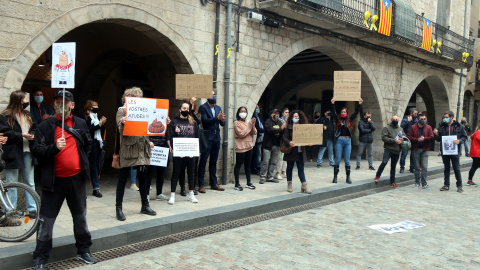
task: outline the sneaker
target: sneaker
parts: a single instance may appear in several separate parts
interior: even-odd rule
[[[87,264],[94,264],[98,262],[98,260],[89,253],[85,253],[83,254],[77,254],[76,259],[85,262]]]
[[[373,166],[369,166],[369,170],[371,170],[375,171],[375,168]]]
[[[132,184],[130,188],[130,189],[135,191],[139,191],[139,189],[136,184]]]
[[[375,177],[374,179],[375,180],[373,181],[378,183],[380,179],[379,177]]]
[[[318,163],[316,167],[319,168],[323,167],[322,166],[320,163],[318,166]]]
[[[463,190],[462,186],[458,186],[460,187],[457,187],[457,192],[462,193],[463,191]]]
[[[279,180],[283,180],[283,178],[278,172],[275,177],[275,179]]]
[[[35,210],[31,210],[33,211],[29,211],[28,214],[29,218],[32,219],[36,219],[37,217],[37,211]]]
[[[267,179],[267,182],[270,182],[279,183],[279,181],[273,178],[269,178],[271,179]]]
[[[404,168],[402,166],[400,169],[400,173],[404,173]]]
[[[256,188],[253,184],[249,183],[247,183],[245,187],[249,189],[255,189]]]
[[[414,188],[419,188],[420,186],[420,184],[416,183],[415,183],[413,187]]]
[[[466,185],[469,186],[478,187],[478,185],[472,181],[470,181],[472,180],[468,181]]]
[[[193,203],[198,203],[198,201],[194,195],[193,193],[189,193],[188,196],[188,201],[192,202]]]
[[[425,185],[421,187],[423,188],[421,189],[425,189],[429,190],[431,188],[427,185]]]
[[[0,219],[0,227],[8,227],[19,226],[23,223],[20,220],[14,219],[5,216],[1,218]]]
[[[449,186],[444,185],[440,190],[441,191],[448,191],[449,190]]]
[[[356,166],[355,170],[359,170],[360,168],[360,166]]]
[[[168,204],[173,205],[174,205],[175,201],[175,197],[173,196],[171,196],[168,201]]]
[[[165,201],[170,199],[166,196],[162,194],[160,194],[156,196],[156,200],[165,200]]]
[[[235,188],[234,189],[239,191],[243,191],[243,188],[239,185],[240,186],[235,186]]]
[[[395,188],[399,188],[399,187],[396,183],[392,183],[388,186]]]
[[[45,270],[45,265],[43,264],[35,264],[33,270]]]
[[[265,178],[261,178],[259,182],[259,184],[264,184],[265,182]]]

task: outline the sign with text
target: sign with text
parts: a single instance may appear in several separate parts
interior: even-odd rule
[[[150,159],[150,165],[153,166],[167,167],[168,158],[169,154],[169,148],[154,146],[156,147],[152,148],[152,155]]]
[[[456,135],[454,136],[442,136],[442,155],[458,155],[458,145],[454,143],[454,140],[457,140],[457,136]]]
[[[293,127],[293,139],[292,139],[296,146],[303,146],[312,144],[313,145],[323,145],[323,124],[294,124]]]
[[[52,51],[51,82],[51,88],[75,88],[75,72],[76,42],[69,42],[67,43],[52,43]]]
[[[167,127],[166,123],[168,115],[169,101],[162,99],[142,98],[126,97],[126,112],[127,120],[125,123],[123,131],[123,135],[138,136],[165,136]]]
[[[176,90],[176,99],[180,100],[183,99],[188,99],[192,97],[203,98],[211,98],[213,89],[213,75],[186,74],[176,74],[176,84],[175,82]]]
[[[358,101],[361,97],[361,71],[334,71],[334,99],[337,101]]]
[[[198,157],[199,155],[199,139],[197,138],[180,138],[176,137],[174,138],[173,139],[173,156],[176,157]]]

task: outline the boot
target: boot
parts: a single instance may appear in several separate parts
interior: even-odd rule
[[[141,213],[143,214],[152,215],[152,216],[156,215],[156,212],[151,209],[149,205],[149,203],[144,203],[143,205],[142,203]]]
[[[123,215],[122,207],[116,207],[116,214],[117,220],[122,221],[126,220],[126,218],[124,214]]]
[[[334,177],[332,183],[337,183],[337,177],[339,170],[339,166],[334,166]]]
[[[302,182],[301,188],[301,192],[308,193],[306,194],[310,194],[312,193],[311,190],[309,190],[306,182]]]
[[[287,192],[292,193],[293,191],[292,185],[292,181],[287,181],[288,186],[287,187]]]
[[[350,168],[352,167],[348,166],[345,166],[346,172],[346,183],[351,184],[352,182],[350,178]]]

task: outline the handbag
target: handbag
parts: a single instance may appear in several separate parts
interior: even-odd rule
[[[115,141],[114,152],[112,162],[112,168],[118,169],[122,168],[120,166],[120,158],[119,151],[117,151],[117,141],[118,137],[117,136],[119,133],[118,128],[115,135]]]
[[[285,154],[290,154],[293,148],[294,147],[291,147],[288,143],[288,145],[283,141],[280,148],[280,151]]]
[[[199,143],[200,153],[204,153],[208,148],[209,138],[209,134],[210,134],[209,130],[205,130],[202,128],[200,128],[199,131]]]

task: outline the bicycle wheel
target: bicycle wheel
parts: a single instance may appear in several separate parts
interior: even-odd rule
[[[40,212],[40,197],[32,188],[25,184],[17,182],[5,183],[1,192],[7,202],[7,198],[11,202],[13,209],[4,205],[2,207],[0,215],[0,241],[11,242],[17,242],[25,240],[35,233],[39,222],[38,215]]]

